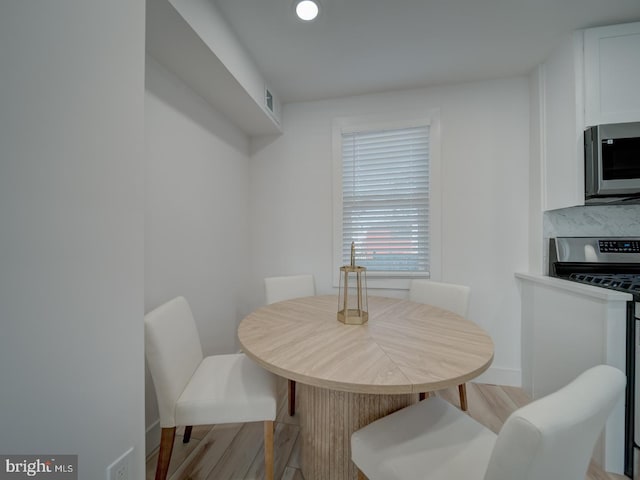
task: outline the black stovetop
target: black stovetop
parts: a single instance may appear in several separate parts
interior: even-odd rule
[[[587,273],[573,273],[569,276],[569,280],[615,290],[632,294],[636,301],[640,301],[640,274],[625,274],[621,273],[617,274]]]

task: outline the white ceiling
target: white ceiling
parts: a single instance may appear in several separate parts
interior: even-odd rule
[[[213,0],[258,66],[272,90],[279,95],[282,102],[304,101],[434,85],[478,80],[525,74],[544,60],[565,34],[577,29],[640,20],[640,0],[320,0],[321,14],[313,23],[300,22],[293,15],[294,0]]]

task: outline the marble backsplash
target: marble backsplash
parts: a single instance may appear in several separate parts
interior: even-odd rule
[[[640,237],[640,205],[618,205],[614,206],[584,206],[548,211],[544,213],[543,226],[543,233],[546,244],[548,238],[560,236],[633,236]]]

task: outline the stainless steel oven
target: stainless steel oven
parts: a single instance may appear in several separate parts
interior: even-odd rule
[[[626,315],[626,366],[627,384],[625,400],[624,474],[633,479],[637,453],[640,446],[640,290],[640,237],[600,237],[559,237],[550,239],[549,252],[549,275],[573,281],[629,293],[631,300],[627,302]]]

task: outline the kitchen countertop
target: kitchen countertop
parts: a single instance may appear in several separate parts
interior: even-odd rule
[[[516,272],[515,277],[521,280],[530,282],[549,287],[556,288],[575,293],[607,301],[630,301],[634,299],[631,294],[618,291],[567,280],[555,277],[550,277],[545,275],[522,272]]]

